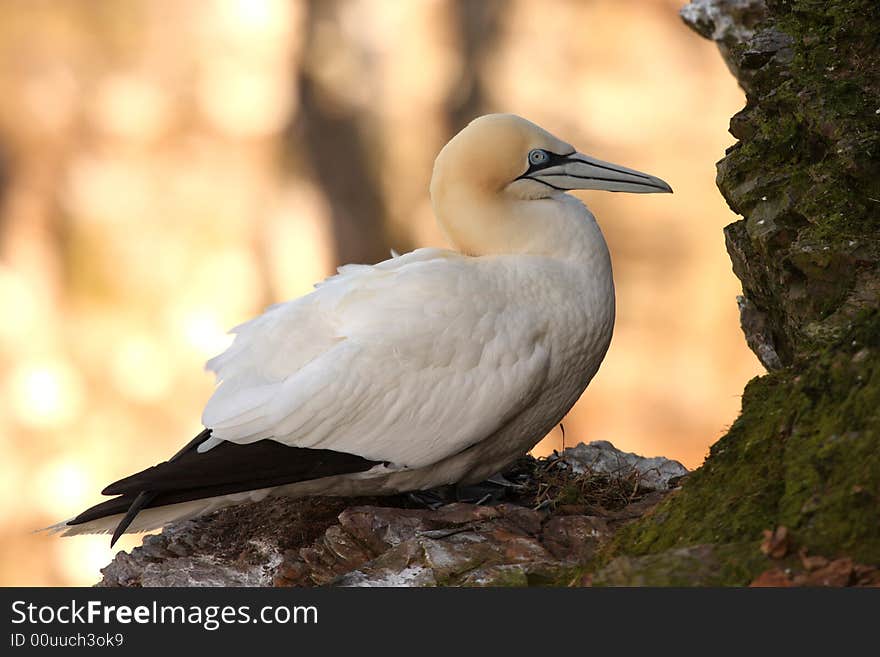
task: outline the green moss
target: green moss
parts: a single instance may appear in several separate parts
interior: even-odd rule
[[[686,480],[682,490],[671,496],[640,522],[622,529],[616,537],[616,552],[638,555],[657,552],[680,546],[702,543],[725,543],[760,539],[762,530],[772,525],[776,507],[784,489],[783,453],[785,448],[782,437],[787,430],[784,414],[780,409],[784,406],[784,386],[778,385],[778,375],[753,380],[746,389],[744,399],[759,398],[767,401],[735,422],[728,434],[713,445],[706,463]]]
[[[778,523],[794,529],[815,552],[823,554],[845,554],[869,563],[880,563],[880,324],[875,317],[846,338],[848,346],[829,351],[817,365],[798,377],[795,421],[785,452],[785,489],[779,502]]]
[[[592,576],[592,586],[740,586],[748,584],[761,572],[771,567],[770,561],[760,553],[758,542],[717,545],[700,545],[687,548],[677,548],[654,554],[635,557],[627,556],[617,557]]]
[[[726,435],[713,446],[705,464],[687,479],[682,489],[659,505],[652,514],[622,529],[602,559],[606,562],[614,556],[656,554],[677,547],[707,543],[722,544],[760,540],[762,530],[785,524],[791,531],[796,544],[818,555],[851,557],[863,563],[880,564],[880,313],[873,311],[859,315],[848,336],[830,347],[806,367],[797,371],[792,368],[751,381],[743,396],[743,412]]]
[[[731,132],[741,140],[718,165],[718,187],[733,209],[747,218],[726,228],[726,244],[746,297],[763,317],[785,369],[751,381],[743,395],[742,414],[712,450],[704,465],[649,515],[622,529],[598,559],[616,578],[676,584],[663,570],[682,568],[675,563],[690,563],[714,583],[743,584],[753,572],[755,550],[731,547],[759,542],[762,530],[785,524],[796,546],[829,557],[846,556],[866,564],[880,564],[880,250],[880,4],[876,0],[767,0],[767,16],[752,41],[732,46],[730,54],[747,93],[747,106],[731,120]],[[717,576],[699,564],[704,560],[722,568],[715,552],[723,547],[731,568]]]
[[[748,105],[731,121],[731,131],[742,141],[719,163],[718,186],[733,209],[748,218],[749,230],[731,250],[732,257],[747,253],[747,262],[734,263],[745,293],[756,307],[768,317],[782,362],[789,364],[798,358],[809,358],[842,334],[853,306],[877,305],[875,289],[880,285],[880,115],[880,4],[876,0],[767,0],[768,15],[754,41],[736,45],[730,50],[747,90]]]

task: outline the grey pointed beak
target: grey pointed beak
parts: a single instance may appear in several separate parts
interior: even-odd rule
[[[533,179],[560,191],[577,190],[601,190],[619,192],[646,193],[673,193],[669,184],[657,177],[619,165],[599,160],[578,152],[567,155],[559,155],[551,154],[549,161],[542,165],[532,167],[520,177]]]

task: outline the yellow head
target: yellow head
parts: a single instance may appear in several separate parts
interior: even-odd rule
[[[533,123],[513,114],[490,114],[476,119],[449,141],[436,158],[431,186],[431,194],[442,193],[442,187],[461,185],[472,186],[491,193],[500,193],[529,168],[528,155],[532,150],[540,149],[559,154],[570,154],[575,152],[574,148]]]
[[[558,200],[567,190],[590,189],[644,193],[672,191],[668,184],[654,176],[589,157],[530,121],[512,114],[492,114],[477,118],[450,140],[436,158],[431,185],[431,197],[437,219],[453,243],[462,251],[475,254],[500,252],[516,248],[516,233],[541,228],[524,219],[531,211],[537,211],[539,206],[522,206],[526,202],[539,201],[545,210],[547,200]]]

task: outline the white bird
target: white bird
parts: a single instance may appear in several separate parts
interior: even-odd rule
[[[566,191],[586,189],[648,193],[672,191],[668,184],[653,176],[589,157],[529,121],[509,113],[479,117],[455,136],[436,158],[430,190],[435,217],[456,250],[424,248],[372,265],[347,265],[303,297],[269,308],[264,314],[236,328],[233,345],[206,364],[220,382],[203,411],[204,430],[170,460],[109,485],[103,493],[117,496],[51,528],[65,534],[134,532],[145,531],[229,505],[273,495],[376,495],[428,489],[451,483],[475,483],[492,476],[533,447],[573,406],[597,371],[612,338],[615,302],[611,263],[605,240],[591,211]]]

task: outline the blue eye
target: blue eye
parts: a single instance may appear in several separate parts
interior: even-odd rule
[[[530,164],[535,165],[540,165],[545,163],[549,160],[549,156],[547,152],[541,149],[534,149],[529,153],[528,158]]]

